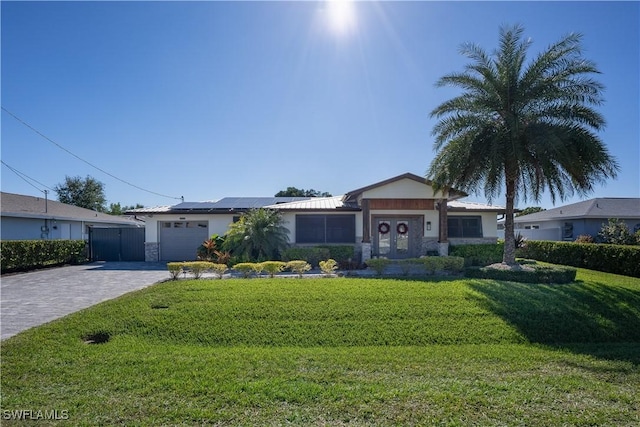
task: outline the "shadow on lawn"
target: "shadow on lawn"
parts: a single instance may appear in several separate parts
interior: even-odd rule
[[[619,287],[613,287],[603,283],[578,281],[568,285],[547,285],[492,281],[470,281],[471,288],[478,292],[479,296],[474,296],[480,304],[517,328],[530,342],[568,349],[575,352],[589,354],[600,358],[632,361],[635,365],[640,364],[640,291]],[[604,346],[605,343],[621,345]]]

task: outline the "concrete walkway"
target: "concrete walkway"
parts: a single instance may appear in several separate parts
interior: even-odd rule
[[[125,262],[98,262],[79,266],[69,266],[4,276],[0,280],[0,339],[4,340],[22,331],[51,321],[69,314],[135,290],[141,289],[153,284],[171,278],[164,263]]]

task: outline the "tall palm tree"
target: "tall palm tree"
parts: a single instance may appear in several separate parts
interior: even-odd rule
[[[288,247],[288,235],[289,231],[284,225],[284,221],[280,212],[273,210],[260,208],[251,210],[242,215],[239,221],[231,225],[225,236],[223,247],[234,255],[244,260],[256,261],[275,260],[279,259],[281,252]]]
[[[526,64],[526,54],[532,40],[522,40],[523,28],[518,26],[500,28],[499,48],[490,55],[476,44],[464,44],[460,52],[472,60],[462,72],[446,75],[437,82],[438,87],[455,86],[463,89],[463,93],[439,105],[430,114],[439,120],[433,130],[436,155],[427,173],[437,189],[452,187],[465,191],[479,192],[481,187],[490,201],[504,191],[506,198],[505,239],[503,263],[515,265],[514,203],[518,198],[539,200],[543,190],[548,189],[554,203],[557,196],[562,200],[575,193],[585,195],[592,191],[595,184],[616,176],[619,166],[596,133],[605,126],[605,120],[594,108],[602,103],[603,86],[589,75],[600,73],[594,64],[582,57],[579,34],[570,34],[548,48]]]

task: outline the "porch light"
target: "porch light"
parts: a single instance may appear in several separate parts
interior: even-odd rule
[[[426,228],[429,232],[431,229],[431,221],[427,221],[426,226]]]

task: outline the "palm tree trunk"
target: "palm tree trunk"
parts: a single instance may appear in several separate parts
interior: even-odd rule
[[[515,244],[514,221],[514,205],[516,184],[514,179],[507,177],[506,184],[506,203],[505,226],[505,237],[503,257],[503,263],[510,265],[516,265],[515,256],[516,249]]]

